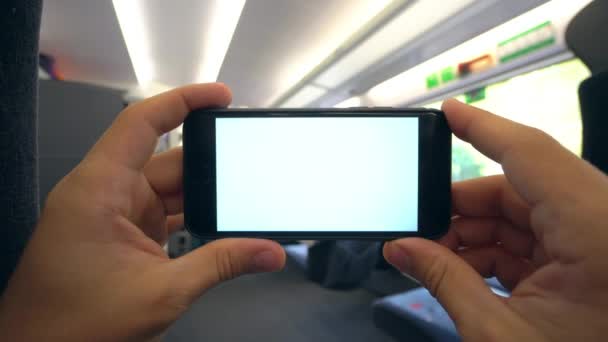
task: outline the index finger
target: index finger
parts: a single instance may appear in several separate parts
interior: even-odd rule
[[[454,214],[467,217],[499,217],[507,220],[517,227],[525,230],[529,224],[530,208],[513,189],[504,176],[500,175],[491,176],[457,182],[452,184],[452,204]]]
[[[224,84],[215,84],[196,84],[174,89],[130,106],[121,113],[92,149],[86,158],[95,158],[102,157],[130,168],[138,170],[142,169],[153,153],[159,136],[170,131],[180,125],[185,119],[188,113],[196,109],[208,107],[225,107],[231,102],[231,92]]]
[[[506,176],[519,195],[532,205],[551,198],[557,198],[572,191],[571,183],[582,185],[597,177],[596,173],[591,166],[583,162],[548,135],[540,130],[517,123],[482,110],[466,105],[455,100],[447,100],[442,106],[453,132],[460,138],[470,143],[478,150],[490,158],[501,164]]]

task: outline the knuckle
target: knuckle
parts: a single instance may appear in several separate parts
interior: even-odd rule
[[[217,275],[217,281],[221,282],[233,279],[241,273],[241,268],[239,264],[233,254],[229,250],[225,249],[217,249],[215,252],[216,269]]]
[[[550,148],[554,149],[562,146],[552,137],[552,136],[544,131],[534,127],[528,127],[527,134],[525,135],[524,142],[529,148],[538,149],[542,153],[546,153],[546,149]]]
[[[141,124],[142,113],[139,107],[141,103],[136,103],[130,105],[121,112],[116,118],[112,126],[116,126],[133,127],[140,126]]]
[[[422,279],[426,287],[429,291],[433,297],[437,297],[445,280],[448,271],[449,261],[439,255],[434,255],[429,261],[429,265],[424,272]]]

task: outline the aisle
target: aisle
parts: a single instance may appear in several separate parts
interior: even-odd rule
[[[364,290],[359,290],[343,292],[324,289],[308,281],[296,266],[288,262],[286,269],[281,273],[246,276],[222,285],[206,294],[199,302],[168,331],[164,341],[288,341],[292,342],[307,341],[392,342],[394,340],[375,327],[372,321],[370,304],[376,297]]]

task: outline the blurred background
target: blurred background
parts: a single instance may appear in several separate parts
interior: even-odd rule
[[[572,17],[591,1],[587,0],[304,0],[115,0],[111,1],[45,0],[41,29],[39,146],[41,201],[62,176],[75,166],[111,121],[127,105],[178,86],[196,82],[224,82],[233,90],[233,107],[440,107],[442,100],[452,97],[545,131],[580,156],[582,131],[577,91],[579,84],[591,74],[584,65],[567,47],[564,33]],[[379,261],[379,245],[327,245],[296,241],[286,245],[291,259],[286,271],[280,274],[246,277],[214,290],[167,333],[166,340],[299,340],[390,341],[395,337],[404,340],[459,340],[450,320],[436,303],[411,280]],[[501,167],[475,151],[470,145],[454,138],[452,176],[454,181],[501,173]],[[181,231],[173,236],[166,249],[174,258],[203,243]],[[181,145],[181,127],[159,139],[158,152]],[[489,285],[506,295],[497,282]]]

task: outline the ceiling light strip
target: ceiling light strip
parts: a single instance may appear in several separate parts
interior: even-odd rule
[[[352,35],[298,82],[282,95],[271,103],[270,107],[282,107],[303,88],[323,71],[327,69],[345,55],[362,43],[371,35],[388,23],[396,15],[402,11],[408,6],[416,0],[394,0]]]
[[[147,29],[144,17],[143,5],[143,1],[139,0],[113,0],[112,2],[117,18],[137,80],[140,85],[145,85],[155,78],[155,74],[153,60],[150,53],[149,42],[147,35]]]
[[[213,0],[212,9],[207,17],[209,21],[206,30],[205,35],[204,50],[202,54],[202,61],[197,81],[200,82],[216,82],[232,39],[244,8],[246,0]]]
[[[472,4],[474,0],[422,0],[412,4],[383,27],[330,67],[319,75],[315,81],[319,84],[333,88],[337,87],[368,68],[375,65],[396,51],[404,47],[418,37]]]

